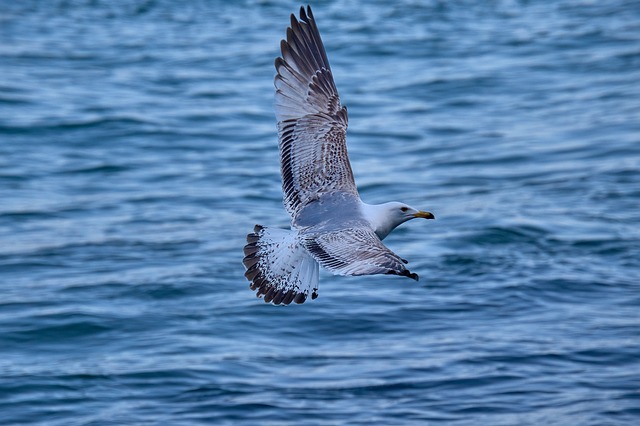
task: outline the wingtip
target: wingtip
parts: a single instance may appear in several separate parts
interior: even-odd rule
[[[400,272],[395,270],[390,270],[386,273],[389,274],[403,276],[410,278],[416,281],[419,281],[419,277],[418,274],[410,272],[408,269],[405,269],[401,271]]]
[[[417,273],[413,273],[411,272],[407,269],[406,268],[404,272],[402,275],[412,279],[416,281],[419,281],[419,277]]]

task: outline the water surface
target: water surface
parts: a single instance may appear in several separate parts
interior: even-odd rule
[[[543,424],[620,425],[640,422],[640,5],[634,1],[424,2],[323,2],[313,4],[339,89],[351,116],[347,143],[362,198],[371,203],[398,200],[434,212],[438,220],[406,223],[385,240],[422,277],[418,283],[398,277],[338,277],[322,274],[318,300],[287,308],[268,306],[250,292],[241,261],[245,235],[256,224],[287,227],[289,220],[282,206],[273,101],[273,62],[290,15],[300,5],[282,1],[178,2],[159,0],[118,3],[93,1],[0,1],[0,410],[4,424],[88,425],[323,424]]]

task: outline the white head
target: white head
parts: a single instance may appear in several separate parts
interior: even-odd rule
[[[376,233],[380,239],[384,239],[389,233],[399,225],[409,220],[417,218],[431,219],[435,219],[434,215],[429,212],[419,210],[400,202],[389,202],[378,205],[370,205],[364,204],[363,212],[365,216],[371,223]]]

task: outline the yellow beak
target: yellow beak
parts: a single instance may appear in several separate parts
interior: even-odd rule
[[[435,216],[430,212],[423,211],[419,211],[419,212],[414,214],[413,216],[416,218],[433,219],[435,219]]]

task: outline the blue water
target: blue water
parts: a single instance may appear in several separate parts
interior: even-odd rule
[[[418,283],[397,276],[337,277],[322,273],[318,299],[298,306],[274,307],[256,299],[243,275],[242,247],[254,224],[286,227],[289,220],[282,206],[273,102],[273,61],[296,3],[280,1],[24,1],[0,1],[0,423],[4,425],[226,425],[286,424],[627,425],[640,424],[640,8],[638,1],[476,1],[320,2],[313,5],[343,101],[349,109],[348,147],[362,198],[371,203],[398,200],[435,213],[437,220],[407,222],[384,241],[422,277]]]

